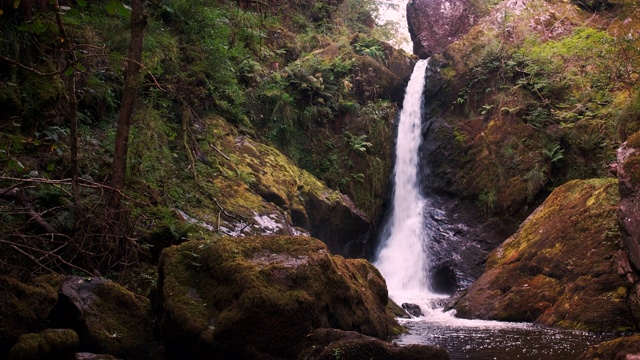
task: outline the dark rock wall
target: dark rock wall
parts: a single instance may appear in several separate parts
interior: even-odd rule
[[[475,9],[468,0],[413,0],[408,3],[407,8],[407,17],[409,29],[414,48],[414,53],[422,58],[426,58],[436,53],[440,53],[449,45],[464,35],[476,21]]]
[[[640,150],[640,133],[635,133],[618,150],[616,171],[619,183],[620,202],[617,210],[622,242],[625,253],[619,260],[619,272],[624,275],[630,288],[629,305],[636,318],[640,320]]]

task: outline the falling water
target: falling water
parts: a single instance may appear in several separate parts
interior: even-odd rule
[[[386,279],[390,297],[398,303],[408,302],[419,305],[426,316],[400,321],[410,331],[396,341],[401,345],[418,344],[438,345],[449,351],[452,359],[551,360],[575,359],[587,346],[608,339],[603,335],[544,328],[532,324],[458,319],[452,311],[445,312],[436,300],[444,297],[431,291],[429,283],[429,255],[427,250],[433,226],[429,221],[425,221],[434,210],[431,201],[421,193],[418,178],[418,159],[422,132],[421,125],[422,99],[427,61],[421,61],[416,64],[407,88],[398,126],[392,214],[385,227],[375,264]]]
[[[413,73],[407,86],[402,110],[399,119],[396,149],[396,163],[394,173],[394,189],[392,215],[386,226],[378,255],[375,264],[386,279],[390,293],[420,293],[429,292],[428,275],[428,255],[425,249],[425,238],[428,234],[423,227],[423,211],[425,207],[425,198],[420,194],[418,179],[418,154],[421,141],[421,127],[422,95],[425,82],[425,73],[429,60],[421,60],[415,66]]]

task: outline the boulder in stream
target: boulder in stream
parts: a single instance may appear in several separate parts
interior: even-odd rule
[[[194,359],[225,358],[294,358],[303,350],[305,337],[318,328],[334,328],[357,332],[380,339],[385,339],[401,330],[394,318],[385,311],[388,301],[385,281],[375,267],[365,260],[351,260],[330,254],[325,244],[314,238],[295,236],[257,236],[238,238],[224,238],[207,241],[193,241],[165,249],[162,254],[159,268],[158,303],[162,335],[168,360],[187,357]]]
[[[401,305],[404,310],[413,316],[416,317],[424,316],[424,315],[419,305],[410,303],[404,303]]]
[[[353,360],[367,360],[374,359],[397,360],[414,360],[422,359],[437,360],[446,360],[450,359],[448,353],[444,350],[438,347],[423,345],[415,345],[401,346],[383,341],[379,339],[363,335],[356,332],[333,329],[318,329],[308,336],[306,340],[308,347],[299,357],[300,359],[311,360],[332,360],[336,359]]]
[[[555,189],[542,205],[531,214],[517,232],[491,253],[487,261],[486,271],[468,290],[455,305],[458,316],[465,318],[477,318],[510,321],[532,321],[540,324],[593,331],[624,331],[637,329],[636,321],[627,303],[629,291],[627,283],[618,271],[618,259],[622,250],[616,212],[619,197],[617,180],[611,179],[578,180],[571,181]]]

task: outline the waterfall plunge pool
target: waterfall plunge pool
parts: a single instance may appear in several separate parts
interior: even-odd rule
[[[446,312],[434,305],[445,300],[446,296],[427,294],[422,297],[405,294],[397,295],[391,294],[392,299],[419,305],[425,316],[408,319],[399,319],[400,323],[408,329],[408,333],[394,341],[400,345],[419,344],[438,346],[447,350],[453,360],[471,359],[480,360],[574,360],[590,346],[614,338],[613,334],[599,334],[580,331],[556,329],[528,323],[517,323],[477,320],[471,320],[456,318],[453,312]]]

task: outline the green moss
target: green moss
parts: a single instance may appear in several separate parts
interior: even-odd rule
[[[633,134],[626,140],[627,144],[628,147],[636,149],[640,149],[640,131]]]
[[[22,334],[41,331],[48,326],[48,318],[49,314],[56,303],[58,295],[56,288],[57,284],[55,279],[59,280],[59,277],[51,277],[39,279],[30,283],[23,283],[12,277],[6,276],[0,276],[0,303],[4,304],[0,309],[0,316],[3,326],[0,327],[0,356],[6,356],[10,348]]]
[[[52,360],[54,359],[67,360],[75,359],[75,354],[79,346],[79,340],[78,336],[73,330],[67,329],[48,329],[42,332],[27,334],[20,336],[17,344],[10,350],[8,360]]]
[[[164,251],[161,263],[160,289],[162,293],[167,331],[173,332],[179,326],[184,335],[174,334],[176,338],[199,347],[206,346],[213,352],[235,343],[239,348],[252,344],[266,351],[274,351],[279,354],[290,354],[304,336],[317,327],[336,327],[355,330],[375,336],[385,336],[398,325],[386,315],[386,288],[379,272],[364,260],[352,261],[330,256],[325,245],[318,240],[302,237],[275,236],[271,237],[223,238],[216,241],[190,242]],[[193,336],[207,339],[205,344],[194,344]],[[280,329],[275,332],[265,332],[264,327]]]
[[[625,171],[629,173],[632,184],[640,184],[640,154],[637,152],[635,152],[626,159],[622,165],[624,167]]]
[[[612,331],[620,328],[633,329],[635,326],[626,303],[627,286],[615,270],[615,254],[619,249],[620,232],[617,226],[616,209],[619,197],[616,178],[571,181],[554,190],[541,206],[537,208],[513,235],[489,256],[486,273],[468,291],[461,309],[468,316],[480,316],[505,320],[534,321],[542,324],[594,331]],[[483,304],[488,298],[492,299],[493,307]]]

